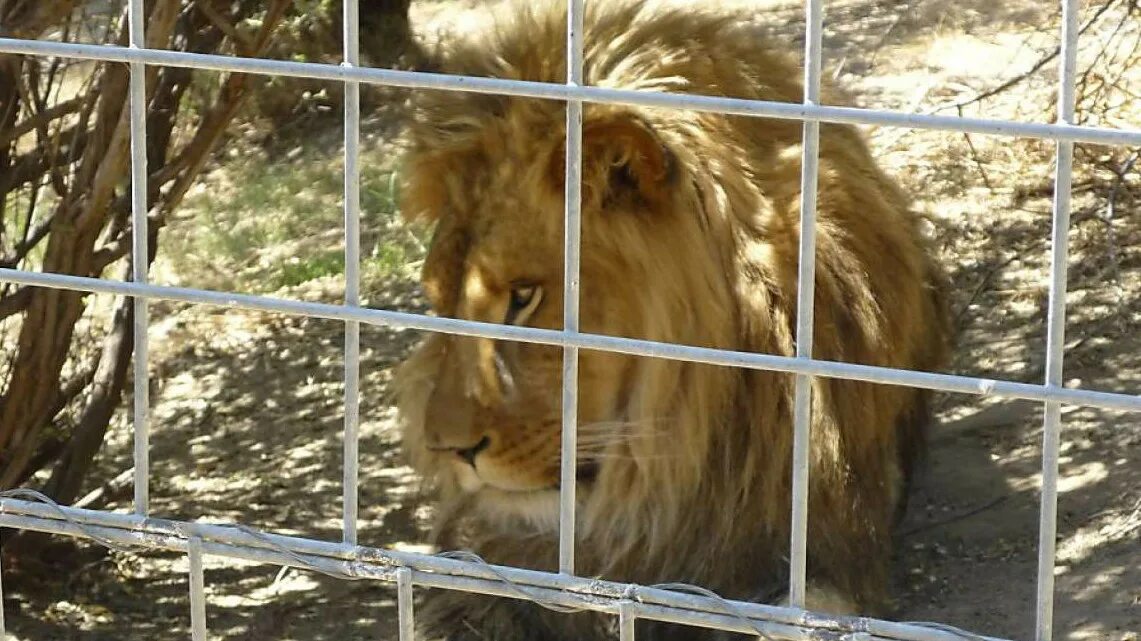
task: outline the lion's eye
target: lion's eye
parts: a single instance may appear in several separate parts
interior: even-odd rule
[[[542,298],[542,288],[537,285],[522,285],[512,288],[505,322],[511,324],[521,324],[526,322],[536,309]]]
[[[521,309],[527,306],[537,293],[537,286],[526,286],[514,288],[511,293],[511,306],[516,309]]]

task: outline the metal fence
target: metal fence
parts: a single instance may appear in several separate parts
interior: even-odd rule
[[[0,526],[89,538],[107,546],[173,550],[188,554],[192,639],[205,640],[207,627],[202,556],[208,554],[313,570],[341,578],[394,582],[398,590],[399,639],[412,641],[412,587],[416,585],[527,599],[552,607],[603,612],[618,616],[621,641],[632,641],[637,617],[759,635],[764,638],[928,641],[999,640],[934,623],[900,623],[862,617],[839,617],[804,611],[810,386],[813,377],[841,378],[961,393],[1036,400],[1045,403],[1035,641],[1050,641],[1052,626],[1060,408],[1064,404],[1141,411],[1141,397],[1062,387],[1062,364],[1073,148],[1075,142],[1141,145],[1141,131],[1074,125],[1078,0],[1063,0],[1057,122],[1052,125],[819,105],[823,0],[806,0],[805,92],[803,104],[607,89],[583,85],[583,0],[568,0],[567,77],[565,85],[359,67],[358,4],[344,2],[344,63],[333,65],[154,50],[145,47],[143,0],[129,0],[130,46],[123,47],[0,38],[0,52],[129,63],[132,178],[133,279],[126,282],[0,268],[0,282],[134,297],[134,515],[63,507],[30,490],[12,490],[0,497]],[[1053,139],[1057,145],[1045,377],[1042,385],[813,360],[812,339],[818,126],[823,121]],[[804,133],[800,246],[795,357],[738,352],[582,333],[579,329],[580,190],[582,102],[657,106],[804,121]],[[796,374],[790,589],[791,608],[726,600],[701,589],[682,590],[621,584],[576,577],[573,542],[578,349],[589,349]],[[475,92],[565,100],[567,107],[564,330],[560,331],[475,322],[360,307],[360,86],[361,82],[422,89]],[[361,323],[562,346],[564,350],[559,574],[488,565],[470,554],[426,555],[357,546],[359,344]],[[344,143],[345,299],[342,306],[148,284],[144,72],[146,64],[342,81],[345,85]],[[226,526],[166,520],[149,516],[147,327],[150,298],[342,320],[345,324],[343,504],[343,539],[340,543],[269,534],[240,525]]]

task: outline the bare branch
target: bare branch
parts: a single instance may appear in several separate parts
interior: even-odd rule
[[[44,110],[37,112],[26,119],[18,123],[8,131],[0,132],[0,146],[6,145],[32,130],[40,127],[52,121],[79,111],[83,103],[82,99],[77,97],[65,101]]]
[[[31,302],[33,289],[29,287],[22,287],[0,298],[0,321],[14,314],[19,313],[25,310]]]
[[[1024,81],[1057,58],[1061,51],[1061,45],[1058,45],[1048,54],[1041,58],[1026,71],[1011,78],[997,86],[982,92],[970,98],[940,106],[937,110],[952,108],[959,109],[977,103],[994,96]],[[1079,30],[1079,36],[1084,33],[1091,27],[1112,7],[1121,0],[1107,0]]]
[[[235,28],[233,24],[223,16],[214,8],[210,2],[199,2],[194,4],[194,8],[201,12],[209,21],[227,36],[235,42],[238,55],[243,56],[248,56],[253,55],[253,47],[247,38]]]
[[[51,228],[53,217],[49,217],[33,227],[26,229],[25,233],[21,241],[14,248],[12,254],[0,258],[0,267],[7,268],[15,267],[21,261],[26,257],[28,253],[46,237]]]
[[[69,503],[77,496],[90,465],[103,440],[112,413],[119,402],[126,382],[128,366],[133,348],[130,329],[133,324],[133,301],[125,296],[119,302],[114,313],[113,328],[104,340],[97,367],[92,372],[91,395],[68,442],[66,447],[45,487],[45,492],[60,502]]]
[[[159,174],[163,183],[175,179],[162,206],[162,216],[176,208],[208,159],[208,155],[240,107],[247,94],[250,76],[246,74],[230,74],[220,93],[221,98],[214,108],[205,116],[194,137],[186,146],[178,157]],[[270,38],[289,5],[288,0],[274,0],[254,39],[255,50],[249,55],[259,55],[265,51]]]
[[[36,38],[45,30],[63,21],[66,16],[70,14],[78,3],[78,0],[37,0],[29,2],[0,2],[0,36],[21,38]]]

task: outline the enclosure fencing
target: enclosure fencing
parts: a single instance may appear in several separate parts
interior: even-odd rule
[[[789,640],[1003,641],[935,623],[902,623],[864,617],[833,616],[804,610],[811,378],[839,378],[960,393],[1035,400],[1044,404],[1035,641],[1051,641],[1052,631],[1060,409],[1062,404],[1141,411],[1141,396],[1062,387],[1062,368],[1073,143],[1141,145],[1141,131],[1074,125],[1078,0],[1063,0],[1057,122],[1051,124],[930,115],[820,105],[822,0],[806,0],[805,90],[803,104],[611,89],[583,85],[583,0],[568,0],[567,77],[565,85],[359,67],[359,15],[355,1],[344,2],[344,63],[336,65],[165,51],[146,47],[142,0],[128,0],[129,47],[0,38],[0,52],[129,63],[130,91],[133,269],[131,282],[0,268],[0,282],[127,296],[134,300],[134,514],[63,507],[31,489],[0,493],[0,526],[86,538],[117,549],[175,550],[188,555],[192,639],[205,641],[207,632],[202,557],[206,554],[312,570],[343,579],[387,581],[397,585],[400,640],[413,640],[413,585],[452,589],[526,600],[563,611],[590,610],[618,616],[621,641],[633,641],[635,619],[657,620]],[[1048,139],[1057,141],[1045,378],[1042,385],[815,360],[811,355],[819,122],[851,123]],[[642,105],[804,121],[800,236],[795,357],[787,357],[604,336],[579,332],[580,188],[583,102]],[[640,586],[584,578],[574,575],[575,461],[578,353],[581,348],[795,374],[790,608],[728,600],[693,585]],[[360,86],[361,82],[421,89],[462,91],[564,100],[567,106],[564,329],[560,331],[493,324],[360,307]],[[357,517],[360,327],[361,323],[560,346],[564,349],[559,574],[491,565],[468,553],[419,554],[357,545]],[[147,182],[144,75],[146,64],[342,81],[346,87],[344,136],[345,298],[342,306],[149,284],[147,270]],[[241,525],[219,525],[168,520],[149,516],[148,302],[153,298],[344,321],[343,541],[323,541],[266,533]]]

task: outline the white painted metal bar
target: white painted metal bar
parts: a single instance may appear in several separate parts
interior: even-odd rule
[[[566,107],[564,257],[564,333],[575,336],[579,331],[581,222],[582,108],[582,101],[569,100]],[[578,370],[578,347],[566,344],[563,355],[559,543],[559,571],[566,574],[574,574],[575,513],[577,442]],[[567,35],[567,85],[577,87],[583,85],[583,0],[568,0]]]
[[[5,517],[34,519],[41,530],[62,533],[93,528],[86,536],[107,531],[129,532],[128,539],[114,539],[121,543],[182,551],[185,546],[180,540],[198,536],[206,544],[219,543],[250,552],[278,551],[336,561],[361,561],[387,566],[405,566],[415,571],[509,582],[524,588],[535,587],[627,601],[633,607],[644,604],[703,612],[724,613],[724,604],[702,596],[650,587],[642,587],[511,567],[473,563],[446,557],[363,547],[268,533],[222,525],[185,522],[45,504],[40,502],[7,498],[0,500],[0,527],[12,525]],[[879,634],[911,638],[896,631],[894,623],[862,618],[824,616],[782,607],[753,603],[735,603],[743,616],[785,623],[848,630],[870,630]],[[270,562],[269,557],[236,556],[245,559]],[[57,528],[58,523],[75,528],[65,531]],[[225,555],[207,547],[209,554]],[[636,596],[637,601],[631,603],[629,596]]]
[[[3,596],[3,582],[2,577],[3,573],[1,568],[0,571],[0,640],[7,640],[6,626]]]
[[[130,64],[129,103],[131,154],[132,223],[132,281],[145,285],[148,281],[147,165],[146,146],[146,109],[145,66],[143,62],[133,60]],[[134,510],[141,515],[149,511],[149,445],[148,298],[136,297],[133,301],[133,417],[134,439]],[[129,0],[128,20],[130,48],[136,51],[146,47],[144,28],[145,18],[143,0]]]
[[[636,619],[634,602],[625,601],[618,604],[619,628],[619,641],[635,641],[635,627]]]
[[[206,641],[207,635],[204,583],[203,552],[202,540],[197,537],[191,537],[187,543],[187,548],[189,564],[189,581],[192,641]]]
[[[1056,170],[1053,206],[1049,300],[1047,314],[1047,345],[1045,385],[1060,386],[1063,382],[1063,367],[1068,254],[1072,184],[1073,142],[1058,141],[1056,151]],[[1043,408],[1042,483],[1040,506],[1035,641],[1051,641],[1053,624],[1054,584],[1057,520],[1057,488],[1061,422],[1060,403],[1048,400]],[[1062,21],[1058,105],[1058,122],[1072,124],[1075,112],[1076,60],[1078,44],[1078,0],[1062,0]]]
[[[574,87],[560,84],[372,68],[346,68],[340,65],[251,58],[161,50],[133,50],[123,47],[0,38],[0,52],[126,62],[137,61],[157,65],[332,80],[355,80],[365,83],[414,88],[439,89],[551,99],[683,109],[746,116],[924,129],[1108,144],[1141,145],[1141,130],[1057,124],[1031,123],[989,119],[933,115],[837,106],[820,106],[649,91],[611,89],[592,86]]]
[[[345,305],[358,307],[360,303],[360,89],[358,81],[346,80],[344,95],[344,200],[345,249],[344,253]],[[358,321],[345,321],[344,380],[343,491],[343,538],[346,543],[357,542],[359,439],[360,352],[360,326]],[[359,66],[359,0],[343,0],[343,29],[344,67],[353,68]]]
[[[812,356],[814,317],[816,214],[819,158],[819,121],[804,121],[803,129],[797,299],[796,359],[809,360]],[[811,419],[812,377],[799,373],[795,380],[794,403],[794,426],[790,539],[789,600],[794,607],[804,608],[806,587],[809,460],[811,441]],[[816,106],[820,100],[820,85],[822,49],[822,0],[806,0],[806,28],[804,84],[803,103]]]
[[[872,366],[840,362],[793,358],[766,354],[708,348],[587,333],[569,334],[560,331],[429,316],[421,314],[292,300],[188,288],[139,284],[60,274],[51,274],[0,268],[0,282],[142,297],[339,320],[356,320],[366,324],[549,345],[572,345],[579,348],[732,367],[738,367],[914,387],[949,392],[1039,401],[1054,400],[1065,404],[1141,412],[1141,395],[1136,395]]]
[[[650,587],[644,587],[413,553],[355,546],[244,530],[226,526],[184,522],[46,504],[10,498],[0,499],[0,526],[61,534],[113,544],[189,553],[189,539],[200,538],[203,554],[312,569],[335,576],[395,581],[398,567],[411,568],[412,584],[461,590],[514,598],[541,599],[547,602],[617,615],[625,603],[634,617],[756,634],[758,630],[775,638],[808,641],[820,638],[820,629],[846,634],[848,639],[892,639],[904,641],[1005,641],[979,635],[970,636],[920,624],[892,622],[869,618],[821,615],[789,608],[713,598]]]
[[[399,636],[399,641],[415,641],[414,629],[413,592],[413,571],[407,567],[400,567],[396,572]]]

